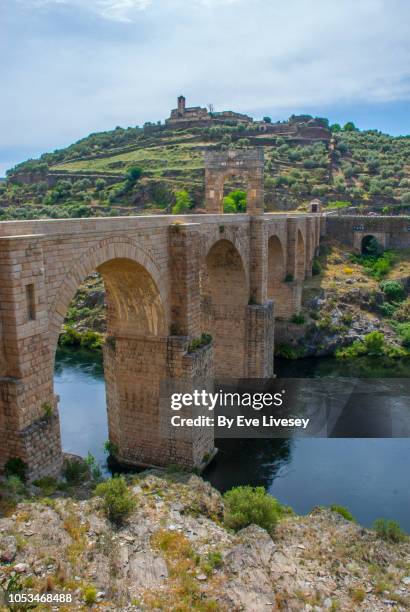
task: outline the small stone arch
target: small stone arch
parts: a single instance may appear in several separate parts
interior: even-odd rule
[[[249,291],[243,261],[240,253],[233,243],[226,239],[220,239],[214,243],[208,252],[201,268],[200,277],[201,311],[201,321],[202,331],[213,336],[215,372],[217,376],[233,377],[243,376],[246,350],[246,309],[249,299]]]
[[[262,147],[252,149],[220,151],[209,151],[204,154],[205,168],[205,190],[206,212],[215,214],[223,213],[223,187],[227,178],[233,176],[243,177],[247,184],[247,214],[263,213],[264,207],[264,157]]]
[[[376,255],[382,252],[383,248],[375,236],[371,234],[366,234],[368,235],[363,236],[361,242],[361,253],[365,255]]]

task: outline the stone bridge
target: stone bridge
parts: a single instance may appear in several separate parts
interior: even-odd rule
[[[213,452],[213,437],[203,431],[193,432],[191,440],[177,441],[160,433],[160,384],[163,379],[184,380],[188,387],[205,388],[217,377],[270,377],[273,373],[274,314],[290,316],[300,309],[302,282],[311,272],[312,260],[320,238],[320,215],[310,214],[205,214],[178,216],[151,216],[8,222],[0,223],[0,467],[13,457],[21,457],[27,465],[29,479],[59,472],[62,462],[58,402],[53,390],[54,361],[58,338],[68,307],[80,283],[95,270],[103,277],[106,291],[108,338],[103,350],[110,440],[118,446],[120,459],[131,464],[150,465],[181,464],[189,467],[200,466],[204,456]],[[193,351],[191,343],[205,332],[212,335],[213,342]]]

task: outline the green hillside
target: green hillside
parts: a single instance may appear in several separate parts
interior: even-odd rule
[[[360,208],[374,207],[386,213],[405,211],[410,205],[410,136],[394,137],[375,131],[357,131],[351,123],[342,128],[336,125],[330,127],[327,138],[296,136],[289,133],[289,122],[274,124],[275,133],[263,131],[256,124],[234,125],[197,126],[181,130],[158,124],[147,124],[142,128],[117,128],[112,131],[93,134],[64,149],[42,155],[39,160],[29,160],[9,171],[7,183],[0,183],[0,219],[21,218],[100,216],[160,212],[169,212],[174,206],[179,191],[187,192],[186,202],[195,210],[200,210],[203,204],[204,184],[203,154],[205,150],[236,147],[263,146],[265,158],[265,200],[267,210],[288,210],[302,208],[314,197],[320,197],[326,206],[342,206],[341,202],[348,202]],[[226,185],[226,193],[243,186],[239,181],[232,181]],[[321,119],[317,121],[325,125],[328,121]]]

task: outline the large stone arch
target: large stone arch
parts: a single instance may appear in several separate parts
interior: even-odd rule
[[[56,345],[67,310],[79,286],[85,278],[95,271],[101,272],[105,283],[109,282],[113,290],[120,279],[115,280],[115,275],[120,271],[129,275],[133,273],[134,281],[141,281],[147,288],[151,283],[151,289],[147,293],[146,298],[152,297],[158,306],[158,330],[165,336],[168,316],[164,305],[167,299],[166,283],[158,267],[149,254],[132,241],[123,239],[111,239],[101,241],[92,247],[75,260],[70,271],[62,281],[49,312],[50,347],[55,350]],[[120,311],[124,312],[124,304],[122,308],[118,290],[113,292],[113,297],[117,293],[117,304],[112,302],[113,308],[116,304]],[[161,302],[163,314],[159,314],[159,301]]]
[[[264,209],[264,157],[262,147],[252,149],[220,151],[209,151],[205,153],[205,191],[206,209],[208,213],[223,213],[223,190],[225,181],[230,177],[235,176],[243,178],[247,185],[247,213],[251,214],[262,213]]]
[[[214,362],[215,372],[218,377],[239,377],[244,375],[245,369],[246,343],[246,310],[249,299],[249,290],[243,260],[238,250],[232,242],[223,238],[214,242],[207,253],[201,269],[200,278],[201,308],[201,326],[203,331],[212,335],[214,347]]]
[[[268,241],[268,274],[267,291],[268,299],[274,301],[274,310],[276,316],[285,316],[288,310],[287,294],[284,290],[284,281],[286,274],[286,268],[285,251],[279,237],[275,235],[271,235]]]

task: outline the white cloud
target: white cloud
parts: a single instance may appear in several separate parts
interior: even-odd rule
[[[410,99],[410,46],[408,42],[409,0],[346,0],[336,3],[325,0],[289,0],[285,2],[260,0],[151,0],[66,0],[36,0],[43,3],[42,11],[21,11],[3,30],[6,35],[0,41],[0,54],[7,59],[2,66],[2,95],[0,99],[0,130],[4,147],[17,146],[36,149],[62,146],[92,131],[165,118],[179,93],[185,93],[189,105],[213,103],[218,111],[228,108],[261,116],[268,113],[275,119],[291,113],[334,106],[385,103]],[[73,10],[74,20],[49,8],[60,3]],[[91,10],[103,18],[98,28],[84,13]]]
[[[20,4],[25,4],[34,8],[42,8],[54,5],[64,5],[88,12],[89,11],[105,19],[121,22],[130,22],[137,11],[144,10],[151,4],[151,0],[86,0],[86,3],[82,0],[20,0]]]

